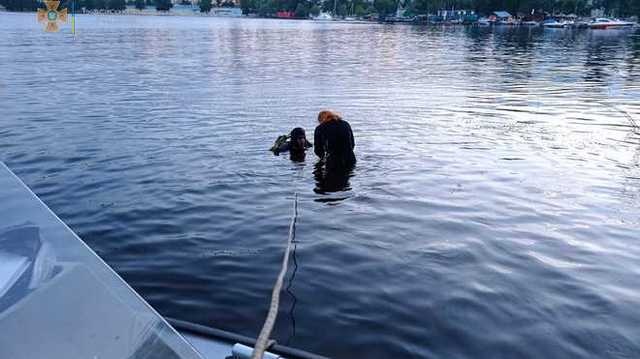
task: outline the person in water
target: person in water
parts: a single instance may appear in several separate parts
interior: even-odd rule
[[[350,124],[346,121],[338,114],[329,110],[323,110],[318,115],[318,121],[319,123],[314,132],[314,141],[315,145],[314,150],[315,154],[323,160],[327,169],[348,169],[353,167],[357,161],[354,152],[355,143],[353,133]]]
[[[305,129],[298,127],[292,130],[289,136],[284,135],[279,137],[271,149],[276,155],[283,152],[289,152],[292,160],[304,160],[306,149],[313,146],[307,139]]]

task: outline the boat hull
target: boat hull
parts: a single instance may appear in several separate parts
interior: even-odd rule
[[[628,24],[624,23],[626,24],[596,24],[590,25],[590,28],[596,30],[618,29],[628,29],[633,27],[633,24]]]

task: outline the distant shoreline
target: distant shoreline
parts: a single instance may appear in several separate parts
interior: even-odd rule
[[[81,11],[77,11],[76,14],[91,15],[118,15],[129,16],[133,15],[146,16],[174,16],[197,17],[207,17],[230,18],[256,18],[258,17],[240,16],[220,16],[209,13],[193,12],[178,12],[150,10],[136,10],[128,9],[126,10],[101,10]],[[37,12],[35,11],[14,11],[0,10],[0,14],[4,13],[15,14],[32,14]]]
[[[380,22],[365,20],[348,20],[336,19],[329,21],[316,21],[310,18],[285,18],[271,17],[249,16],[245,15],[239,16],[222,16],[211,13],[207,13],[183,11],[170,11],[144,10],[128,9],[123,11],[113,10],[105,10],[79,11],[75,14],[90,15],[104,15],[127,16],[163,16],[190,17],[209,18],[232,19],[253,19],[276,20],[308,21],[312,21],[320,23],[334,23],[365,24],[375,24]],[[35,14],[37,11],[14,11],[0,10],[0,14],[4,13],[15,14]]]
[[[240,15],[236,16],[220,15],[213,11],[206,13],[194,10],[198,7],[190,8],[178,8],[177,10],[161,11],[150,8],[143,10],[139,10],[129,6],[126,10],[105,10],[105,9],[86,11],[79,11],[75,14],[103,16],[103,15],[128,16],[188,17],[203,18],[242,19],[282,20],[299,21],[309,21],[317,23],[364,24],[405,25],[410,25],[434,27],[488,27],[490,26],[482,26],[478,23],[458,23],[438,22],[434,23],[428,22],[377,20],[362,19],[348,20],[337,18],[330,20],[315,20],[311,18],[295,18],[269,17],[253,15]],[[9,11],[5,9],[0,9],[0,14],[4,13],[13,14],[35,14],[37,11]],[[517,24],[512,26],[496,25],[491,25],[490,27],[523,28],[541,28],[541,25],[535,26],[525,26]],[[633,30],[638,28],[638,22],[635,25],[627,29],[621,30]],[[573,26],[564,28],[565,29],[584,29]],[[232,9],[221,7],[211,9]],[[240,9],[236,7],[234,9]]]

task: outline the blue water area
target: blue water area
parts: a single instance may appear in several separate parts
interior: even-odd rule
[[[336,358],[639,358],[640,350],[640,35],[637,31],[392,26],[388,25],[164,16],[78,16],[75,39],[66,24],[58,34],[45,33],[33,14],[0,14],[0,157],[73,229],[162,314],[253,336],[262,324],[287,237],[294,193],[299,195],[295,278],[284,296],[274,336],[279,342]],[[339,110],[355,131],[358,164],[349,178],[328,179],[314,175],[316,158],[311,152],[301,164],[267,152],[276,137],[299,125],[312,134],[319,109]]]

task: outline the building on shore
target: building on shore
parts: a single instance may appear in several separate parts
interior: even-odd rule
[[[513,19],[513,17],[509,12],[505,11],[494,11],[492,16],[494,16],[497,21],[506,21],[504,22],[512,21]]]
[[[446,20],[449,19],[457,19],[462,18],[468,15],[475,15],[475,11],[471,10],[438,10],[437,12],[437,16],[441,17]]]

